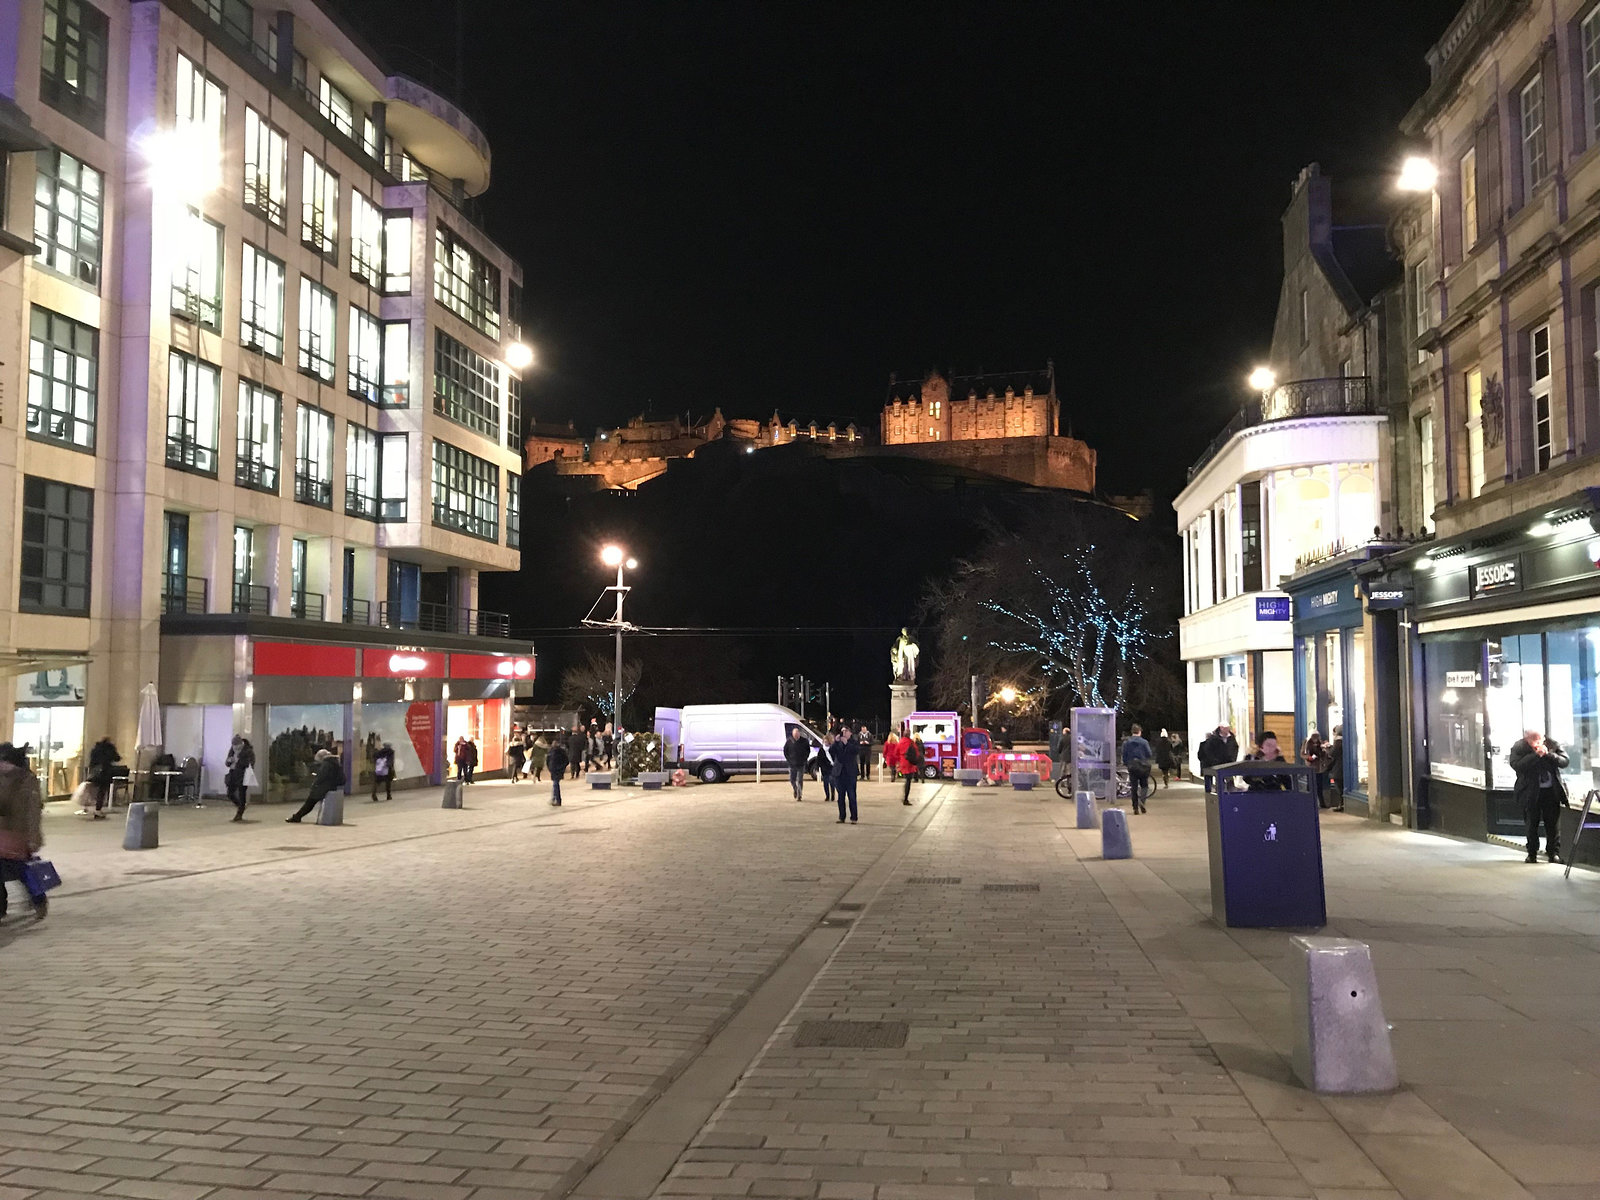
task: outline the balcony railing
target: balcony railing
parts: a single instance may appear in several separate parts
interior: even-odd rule
[[[242,583],[234,583],[233,588],[233,613],[245,615],[269,615],[270,607],[270,594],[267,586]]]
[[[379,501],[377,496],[372,493],[372,482],[360,475],[346,475],[345,510],[347,515],[376,521],[379,513]]]
[[[325,508],[331,507],[332,484],[330,479],[319,478],[308,469],[303,470],[297,462],[294,491],[296,500],[305,503]]]
[[[203,578],[163,575],[162,614],[204,614],[207,610],[208,582]]]
[[[353,598],[346,596],[344,603],[343,623],[359,625],[371,625],[371,601]]]
[[[292,591],[290,595],[290,616],[299,619],[319,621],[324,620],[325,604],[325,594],[303,591]]]
[[[166,465],[185,470],[214,477],[217,473],[216,452],[214,447],[204,445],[193,437],[175,435],[169,432],[166,444]]]
[[[386,628],[409,629],[435,633],[451,633],[490,637],[509,637],[509,615],[502,613],[457,607],[427,602],[418,603],[410,614],[403,607],[380,602],[378,609],[378,625]]]
[[[241,439],[237,444],[235,481],[238,486],[276,494],[278,487],[278,468],[272,460],[276,457],[275,449],[262,443]]]
[[[1373,415],[1376,410],[1368,377],[1353,376],[1292,381],[1277,386],[1246,404],[1211,442],[1188,471],[1188,478],[1193,479],[1233,437],[1244,429],[1280,421],[1305,418]]]

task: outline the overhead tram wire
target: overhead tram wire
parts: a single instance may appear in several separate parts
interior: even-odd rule
[[[842,634],[893,633],[899,626],[830,626],[714,627],[666,627],[630,626],[630,632],[655,636],[706,637],[836,636]],[[602,628],[579,625],[573,626],[511,630],[511,637],[518,638],[542,637],[547,638],[609,636]]]

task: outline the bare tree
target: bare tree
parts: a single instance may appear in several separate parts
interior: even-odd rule
[[[581,662],[566,669],[562,674],[560,694],[562,705],[571,708],[587,708],[597,713],[605,721],[616,721],[612,709],[612,691],[615,684],[614,662],[611,658],[591,651]],[[641,664],[635,659],[624,661],[620,702],[625,713],[630,699],[638,687],[642,672]]]

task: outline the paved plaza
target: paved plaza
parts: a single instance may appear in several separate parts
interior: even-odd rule
[[[1159,793],[1132,824],[1136,859],[1109,863],[1056,796],[925,785],[910,809],[889,784],[864,786],[861,824],[840,826],[814,786],[800,805],[778,783],[603,793],[572,785],[558,811],[542,786],[490,782],[468,789],[466,810],[440,810],[436,788],[376,806],[351,797],[343,827],[285,826],[285,807],[256,808],[237,826],[227,806],[164,810],[160,849],[122,852],[120,822],[47,817],[48,851],[67,881],[38,925],[16,893],[0,934],[1,1200],[96,1196],[166,1200],[315,1197],[438,1198],[812,1197],[818,1200],[1039,1200],[1229,1196],[1502,1200],[1600,1197],[1593,1105],[1600,1099],[1600,877],[1523,863],[1515,850],[1430,837],[1330,813],[1323,826],[1331,928],[1371,943],[1404,1087],[1392,1096],[1320,1100],[1289,1081],[1285,932],[1225,931],[1210,923],[1202,796],[1190,785]]]

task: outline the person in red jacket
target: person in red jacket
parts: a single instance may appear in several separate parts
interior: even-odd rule
[[[920,738],[913,735],[911,738],[903,740],[899,748],[899,766],[904,778],[904,786],[902,804],[911,805],[910,794],[912,782],[920,778],[923,765],[926,761],[926,753]]]
[[[899,768],[901,750],[905,742],[897,732],[891,731],[885,741],[883,751],[883,759],[885,767],[892,780]]]

